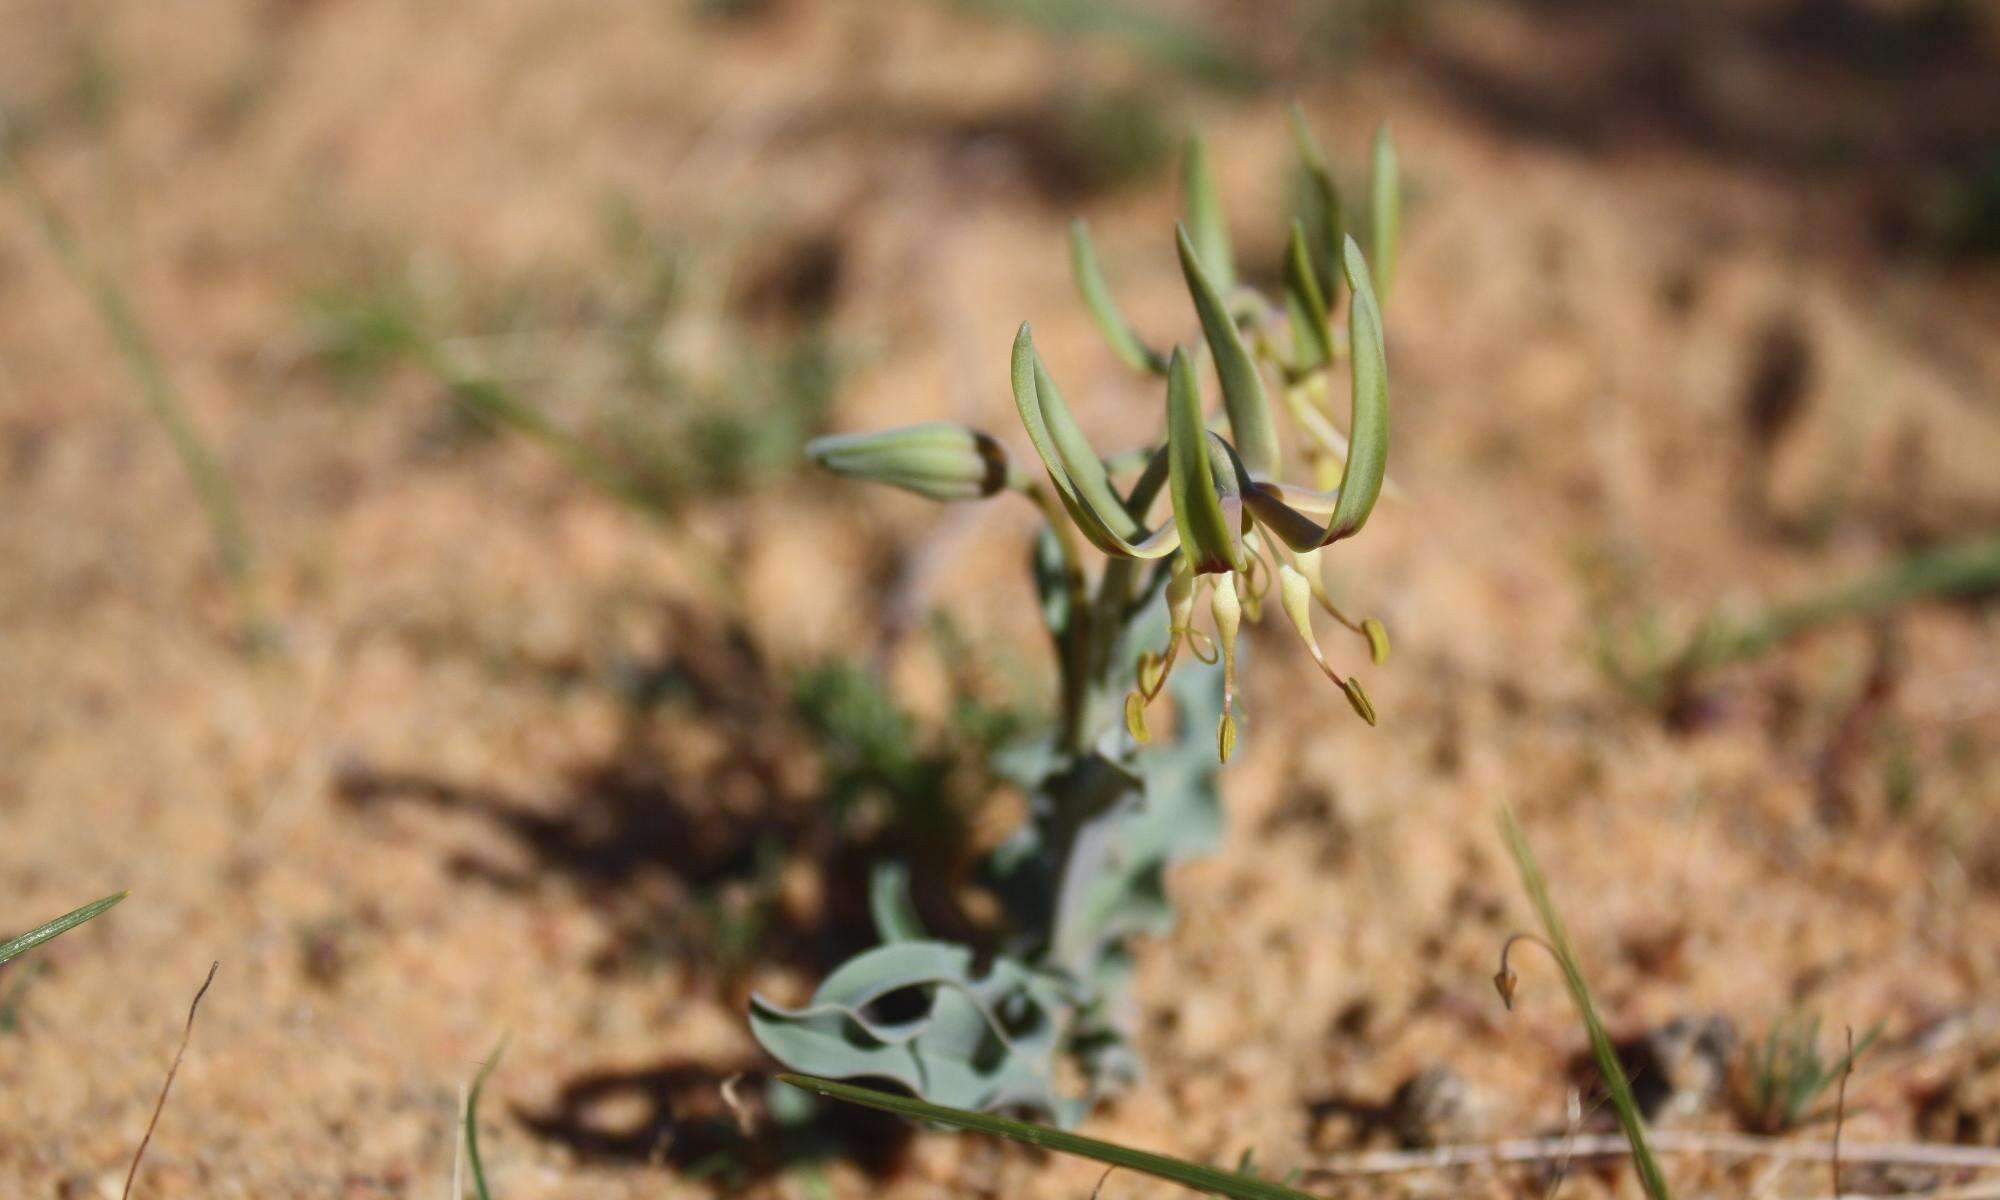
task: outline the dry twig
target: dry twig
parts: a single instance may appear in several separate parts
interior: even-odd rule
[[[147,1127],[135,1151],[121,1195],[121,1200],[129,1200],[138,1170],[158,1124],[171,1088],[189,1044],[195,1019],[202,1000],[212,984],[220,965],[218,961],[212,963],[209,973],[192,1000],[182,1038],[168,1070]]]
[[[1621,1135],[1510,1139],[1493,1143],[1449,1145],[1428,1150],[1371,1152],[1338,1158],[1307,1171],[1309,1177],[1334,1178],[1506,1164],[1542,1162],[1563,1158],[1602,1158],[1629,1155],[1630,1147]],[[1831,1162],[1836,1152],[1831,1144],[1740,1134],[1692,1131],[1653,1131],[1653,1148],[1666,1153]],[[1844,1163],[1912,1165],[1977,1170],[2000,1170],[2000,1149],[1932,1143],[1878,1142],[1843,1146],[1838,1153]]]

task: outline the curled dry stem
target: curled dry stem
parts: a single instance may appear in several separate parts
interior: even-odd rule
[[[1531,932],[1521,931],[1512,934],[1503,943],[1499,958],[1499,968],[1493,978],[1493,982],[1507,1009],[1511,1012],[1518,985],[1518,977],[1511,968],[1509,958],[1512,949],[1517,942],[1526,941],[1539,946],[1560,966],[1561,957],[1551,943],[1541,936]]]

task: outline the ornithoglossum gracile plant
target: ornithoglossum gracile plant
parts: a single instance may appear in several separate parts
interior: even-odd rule
[[[1164,379],[1165,428],[1106,458],[1085,439],[1023,323],[1013,345],[1010,381],[1020,417],[1042,471],[1017,465],[993,436],[941,422],[815,441],[807,452],[823,468],[954,502],[1014,493],[1036,504],[1048,520],[1034,547],[1031,569],[1060,669],[1056,720],[1046,739],[997,764],[1030,795],[1030,820],[985,863],[985,877],[1005,907],[1007,936],[983,951],[931,938],[915,917],[901,864],[879,866],[869,898],[882,943],[839,966],[798,1009],[752,999],[751,1028],[765,1048],[792,1070],[821,1077],[887,1079],[936,1104],[980,1110],[1021,1109],[1073,1124],[1099,1096],[1135,1078],[1128,985],[1131,939],[1171,925],[1163,878],[1173,862],[1215,848],[1222,825],[1216,778],[1244,729],[1237,644],[1241,624],[1277,607],[1354,712],[1372,726],[1377,716],[1359,680],[1336,669],[1313,630],[1317,612],[1356,633],[1378,665],[1388,653],[1381,623],[1349,618],[1334,604],[1321,572],[1323,550],[1363,529],[1386,482],[1388,383],[1379,299],[1391,282],[1399,204],[1396,159],[1385,129],[1375,140],[1369,223],[1373,267],[1345,226],[1339,192],[1317,144],[1295,111],[1299,185],[1277,301],[1241,283],[1202,142],[1191,138],[1184,161],[1184,219],[1174,238],[1201,341],[1162,351],[1142,340],[1118,311],[1081,221],[1070,232],[1077,287],[1115,354],[1131,368]],[[1282,481],[1281,412],[1300,436],[1296,458],[1313,474],[1310,486]],[[1173,736],[1156,739],[1148,722],[1155,700],[1171,694]],[[1221,412],[1208,413],[1199,377],[1205,360],[1221,384]],[[1351,415],[1345,437],[1332,417],[1344,374]],[[1332,318],[1345,298],[1345,330]]]

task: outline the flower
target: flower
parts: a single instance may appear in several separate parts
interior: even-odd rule
[[[1320,454],[1344,458],[1337,486],[1322,492],[1276,479],[1282,456],[1263,381],[1239,324],[1183,228],[1177,238],[1182,266],[1222,386],[1225,436],[1207,420],[1190,351],[1176,346],[1166,360],[1166,438],[1122,497],[1107,468],[1076,424],[1023,323],[1013,347],[1012,380],[1017,409],[1063,509],[1087,541],[1114,558],[1162,561],[1170,622],[1166,649],[1142,654],[1124,710],[1133,738],[1148,741],[1144,710],[1160,693],[1184,643],[1203,661],[1223,660],[1224,702],[1217,734],[1219,758],[1227,761],[1237,740],[1235,643],[1243,616],[1259,619],[1263,602],[1275,582],[1281,607],[1321,670],[1341,689],[1354,711],[1372,726],[1377,715],[1359,681],[1334,669],[1312,630],[1314,605],[1367,640],[1374,662],[1386,657],[1387,637],[1379,621],[1353,622],[1332,603],[1321,577],[1322,548],[1360,532],[1384,488],[1387,447],[1387,374],[1381,320],[1366,262],[1351,236],[1342,243],[1342,267],[1351,295],[1347,350],[1352,388],[1351,436],[1342,443],[1326,421],[1301,421]],[[1286,392],[1291,408],[1319,415],[1302,393],[1322,383],[1333,349],[1313,273],[1298,266],[1305,255],[1303,234],[1295,223],[1288,283],[1296,333]],[[1192,628],[1198,590],[1207,587],[1216,642]],[[1169,494],[1170,518],[1148,526],[1162,488]]]
[[[933,422],[874,432],[822,437],[809,442],[804,453],[818,465],[837,474],[897,486],[939,501],[985,498],[1005,489],[1014,478],[1006,449],[990,435],[950,422]]]
[[[1388,381],[1381,313],[1369,264],[1344,228],[1333,179],[1300,114],[1293,113],[1307,203],[1288,231],[1282,318],[1256,291],[1236,284],[1218,200],[1198,141],[1190,140],[1187,209],[1194,232],[1177,225],[1176,242],[1183,273],[1222,392],[1220,418],[1207,416],[1190,348],[1159,352],[1134,333],[1112,299],[1082,221],[1070,228],[1072,268],[1085,303],[1117,357],[1135,369],[1166,376],[1166,432],[1161,443],[1115,461],[1140,472],[1124,491],[1075,421],[1023,322],[1013,345],[1010,380],[1020,419],[1046,472],[1049,488],[1011,466],[1001,445],[985,433],[946,423],[818,439],[807,447],[812,459],[836,473],[888,483],[940,500],[981,498],[1011,489],[1040,503],[1055,533],[1067,596],[1044,607],[1065,651],[1065,713],[1076,718],[1087,705],[1076,703],[1106,667],[1110,625],[1131,617],[1138,601],[1164,590],[1169,618],[1167,645],[1140,653],[1123,715],[1134,740],[1148,742],[1145,711],[1161,693],[1184,645],[1198,659],[1223,664],[1223,704],[1217,732],[1218,757],[1227,762],[1237,741],[1236,641],[1243,619],[1258,620],[1270,590],[1315,662],[1371,727],[1377,713],[1358,680],[1334,668],[1312,629],[1315,608],[1366,640],[1374,664],[1388,657],[1387,631],[1373,618],[1356,622],[1335,606],[1322,579],[1322,550],[1361,531],[1387,485]],[[1399,200],[1394,153],[1385,129],[1378,137],[1372,190],[1375,251],[1386,271],[1394,257]],[[1285,409],[1302,432],[1318,489],[1282,481],[1283,449],[1259,362],[1276,367]],[[1129,569],[1103,572],[1098,600],[1089,605],[1075,538],[1066,525],[1112,559],[1154,564],[1149,582]],[[1344,437],[1325,410],[1335,367],[1347,362],[1353,415]],[[1329,314],[1344,282],[1348,294],[1346,342],[1337,339]],[[1205,588],[1214,636],[1194,629],[1194,612]],[[1288,348],[1275,347],[1270,329],[1281,320],[1291,328]],[[1153,516],[1164,491],[1169,512]]]

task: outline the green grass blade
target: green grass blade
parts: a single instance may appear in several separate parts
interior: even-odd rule
[[[1264,84],[1264,72],[1255,62],[1229,45],[1220,35],[1199,24],[1170,16],[1153,5],[1116,0],[954,0],[960,9],[1030,22],[1054,33],[1096,35],[1123,43],[1149,59],[1217,89],[1243,94]]]
[[[1971,595],[2000,588],[2000,536],[1988,536],[1921,550],[1851,584],[1805,599],[1776,607],[1740,627],[1724,631],[1712,631],[1699,650],[1701,666],[1753,658],[1786,639],[1833,620],[1876,613],[1921,599]]]
[[[915,1099],[807,1076],[780,1074],[779,1081],[822,1096],[956,1128],[978,1132],[1150,1175],[1200,1192],[1243,1200],[1320,1200],[1310,1194],[1277,1183],[1065,1132],[1051,1127],[936,1105]]]
[[[1590,1042],[1592,1056],[1606,1084],[1615,1115],[1632,1150],[1634,1164],[1644,1190],[1652,1200],[1671,1200],[1671,1193],[1648,1142],[1643,1121],[1627,1077],[1601,1021],[1580,966],[1536,860],[1511,810],[1503,806],[1500,816],[1501,833],[1518,868],[1526,894],[1541,920],[1549,948],[1555,957]]]
[[[14,938],[0,945],[0,963],[4,963],[58,936],[101,915],[124,900],[129,893],[121,891],[81,907]]]
[[[219,566],[242,604],[244,618],[252,625],[259,623],[250,579],[255,555],[231,482],[200,433],[124,289],[111,274],[92,261],[74,230],[5,144],[5,129],[0,127],[0,174],[13,184],[38,232],[63,270],[84,293],[137,384],[144,407],[164,431],[193,486],[209,524]]]
[[[475,1193],[479,1200],[491,1200],[478,1141],[477,1120],[478,1106],[484,1086],[497,1065],[506,1047],[506,1038],[496,1046],[476,1075],[467,1097],[464,1118],[464,1134],[467,1156],[473,1180]]]

